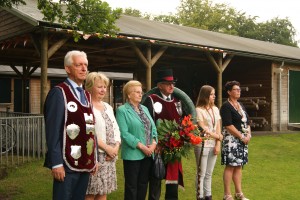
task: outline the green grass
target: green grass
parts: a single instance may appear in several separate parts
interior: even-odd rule
[[[257,136],[253,137],[249,147],[249,163],[243,168],[243,192],[252,200],[292,200],[299,199],[300,177],[300,147],[299,143],[300,139],[300,134],[283,134],[281,135]],[[0,199],[15,200],[37,200],[41,199],[46,200],[51,199],[52,189],[52,179],[49,170],[42,167],[43,161],[34,161],[19,167],[8,170],[8,176],[0,181]],[[195,189],[194,189],[196,166],[193,152],[191,150],[191,155],[189,159],[184,159],[183,163],[185,190],[179,189],[179,199],[184,200],[191,200],[195,199]],[[213,186],[212,190],[214,199],[222,199],[223,193],[223,184],[222,180],[223,166],[220,165],[220,156],[217,161],[213,176]],[[124,186],[122,160],[117,161],[118,185],[118,190],[110,195],[108,199],[116,200],[123,199]],[[164,188],[162,191],[162,198],[164,195]],[[231,191],[234,193],[233,186]]]

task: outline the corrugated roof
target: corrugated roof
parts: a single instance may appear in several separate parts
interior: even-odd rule
[[[300,48],[293,47],[267,42],[256,40],[230,35],[200,29],[165,23],[129,16],[121,16],[121,18],[117,20],[117,25],[120,29],[119,35],[139,37],[150,40],[155,40],[161,42],[167,42],[182,45],[193,45],[201,47],[205,47],[224,50],[225,52],[232,53],[239,55],[251,56],[283,61],[300,63]],[[33,24],[37,25],[41,22],[45,22],[40,11],[38,10],[36,0],[26,0],[27,5],[22,5],[18,6],[17,10],[13,9],[16,14],[23,16]]]
[[[188,27],[183,26],[164,23],[128,16],[123,16],[118,20],[117,25],[121,28],[120,34],[125,35],[129,35],[143,37],[153,39],[169,41],[187,44],[200,45],[198,46],[211,47],[217,49],[221,49],[228,52],[238,52],[241,54],[258,55],[265,56],[278,57],[282,58],[300,60],[300,50],[299,48],[251,39],[220,33]]]

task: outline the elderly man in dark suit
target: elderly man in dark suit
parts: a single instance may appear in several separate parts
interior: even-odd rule
[[[45,166],[51,169],[54,180],[53,187],[53,200],[84,200],[89,178],[89,174],[97,171],[95,134],[94,127],[94,118],[90,102],[90,97],[89,93],[83,90],[82,85],[86,77],[88,62],[86,54],[81,51],[70,51],[65,55],[64,64],[68,77],[64,82],[57,85],[48,93],[44,107],[44,113],[46,129],[46,140],[48,150],[45,161]]]
[[[181,101],[173,96],[174,88],[176,80],[173,76],[173,70],[169,69],[157,71],[157,78],[156,82],[157,86],[157,90],[152,94],[147,97],[144,104],[147,107],[155,122],[159,119],[176,120],[178,123],[183,113],[182,114]],[[180,161],[177,161],[173,163],[167,163],[166,168],[166,187],[165,200],[178,200],[178,184],[183,185],[183,175],[182,166]],[[161,192],[161,181],[155,178],[156,177],[151,177],[149,187],[149,200],[159,200]],[[159,143],[157,149],[159,150]]]

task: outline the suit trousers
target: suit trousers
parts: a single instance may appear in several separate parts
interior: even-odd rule
[[[148,200],[159,200],[161,195],[161,180],[157,179],[152,176],[150,177],[149,190]],[[178,200],[178,184],[166,184],[165,200]]]
[[[140,160],[123,160],[124,173],[125,181],[125,189],[124,200],[144,200],[146,197],[149,179],[151,166],[153,161],[152,157],[145,157],[144,159]]]
[[[54,179],[53,186],[53,200],[84,200],[85,198],[87,188],[88,184],[89,178],[90,173],[86,172],[68,172],[68,170],[66,170],[66,175],[63,182],[58,181]]]

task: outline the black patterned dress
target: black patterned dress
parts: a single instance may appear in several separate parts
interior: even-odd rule
[[[90,175],[90,177],[88,187],[86,194],[87,194],[98,195],[96,194],[103,195],[108,194],[116,190],[117,188],[116,164],[117,157],[110,161],[106,161],[106,153],[100,152],[99,155],[99,168],[97,174],[93,175]],[[105,122],[106,132],[106,144],[112,145],[112,146],[116,144],[114,137],[113,123],[105,111],[100,111],[96,109],[94,109],[94,113],[96,117],[95,116],[97,124],[97,116],[100,117],[102,116]],[[97,133],[97,129],[96,127],[96,131]]]
[[[222,166],[223,165],[238,166],[242,166],[248,163],[248,145],[246,145],[238,138],[232,135],[226,130],[225,126],[234,125],[236,129],[240,131],[245,137],[247,133],[245,131],[248,126],[248,116],[242,104],[239,105],[240,109],[236,110],[230,103],[231,102],[226,101],[222,106],[220,110],[222,121],[223,129],[222,133],[224,137],[222,142],[221,161]]]

